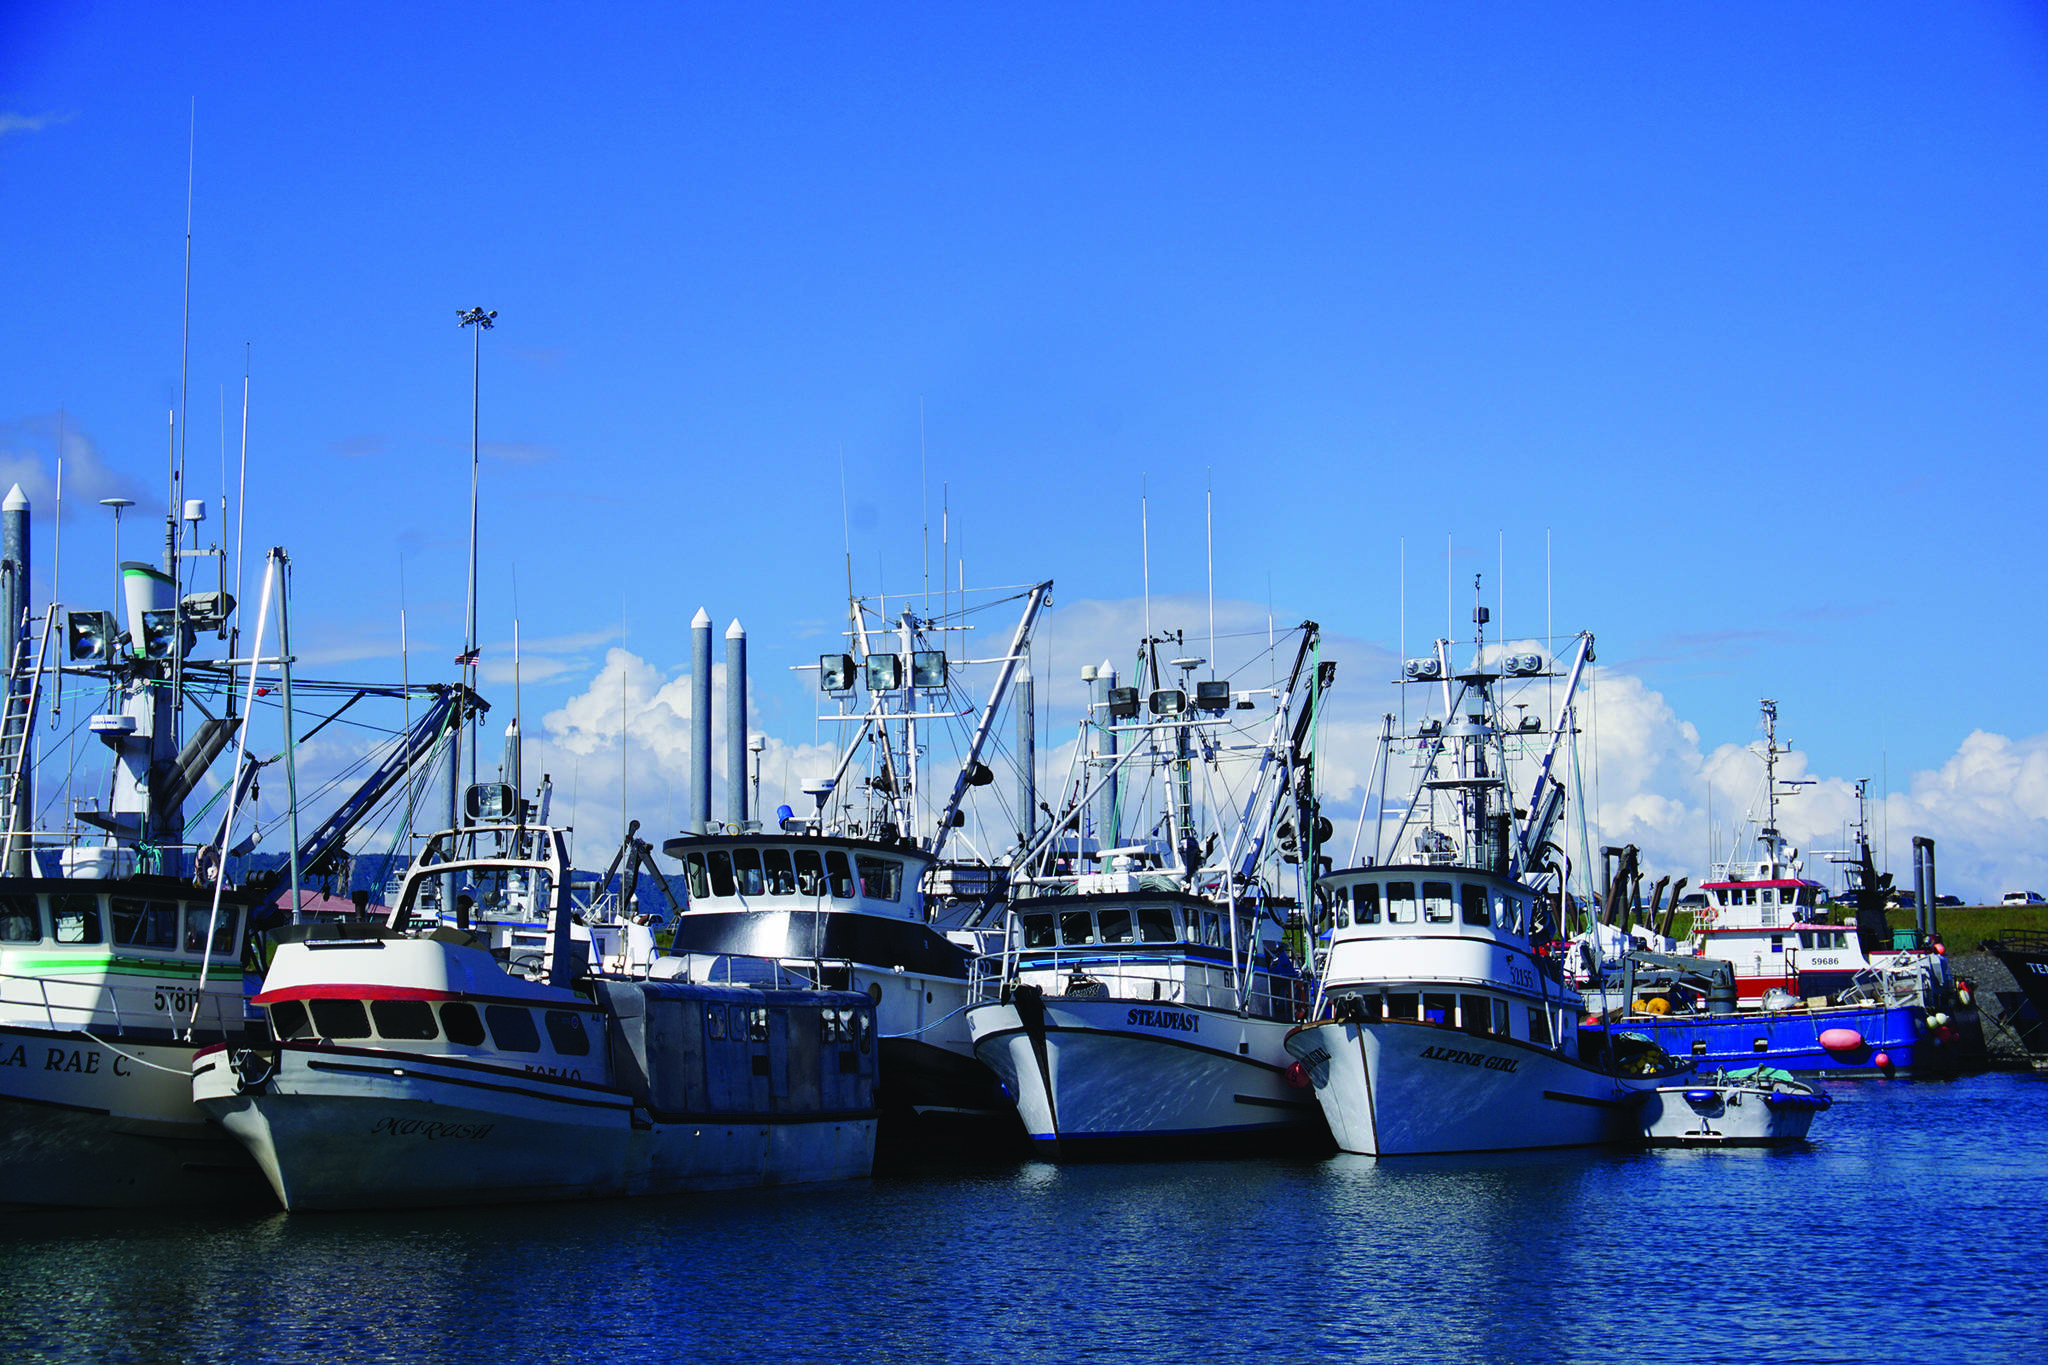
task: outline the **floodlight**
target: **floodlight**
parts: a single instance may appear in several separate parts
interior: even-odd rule
[[[871,692],[898,690],[903,684],[903,661],[899,656],[870,654],[864,659],[866,688]]]
[[[911,657],[912,665],[911,670],[913,686],[922,689],[938,690],[946,687],[948,676],[948,661],[943,651],[914,651]]]
[[[851,654],[822,654],[819,659],[821,690],[830,693],[843,693],[851,691],[855,685],[855,665]]]
[[[74,661],[106,661],[112,658],[118,638],[113,613],[72,611],[67,615],[67,656]]]

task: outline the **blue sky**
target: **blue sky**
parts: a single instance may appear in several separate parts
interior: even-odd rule
[[[1141,591],[1138,496],[1149,495],[1154,590],[1202,593],[1204,486],[1215,489],[1217,595],[1392,653],[1405,538],[1411,644],[1443,622],[1446,537],[1460,584],[1505,556],[1510,630],[1542,620],[1547,536],[1557,626],[1595,630],[1603,663],[1654,693],[1703,754],[1753,738],[1756,698],[1772,695],[1812,772],[1840,778],[1943,772],[1979,732],[2006,741],[2017,766],[1920,813],[1946,837],[1978,839],[1984,877],[2048,873],[2042,703],[2048,644],[2035,622],[2048,387],[2048,20],[2032,5],[1587,6],[657,7],[580,16],[534,6],[175,7],[0,4],[0,459],[10,477],[48,478],[59,408],[81,451],[67,466],[64,596],[112,553],[91,480],[160,503],[167,410],[178,401],[188,119],[197,107],[188,460],[193,493],[217,494],[223,389],[234,429],[246,346],[253,375],[249,543],[292,550],[304,647],[338,673],[394,671],[401,561],[416,657],[452,657],[461,637],[471,352],[454,314],[475,303],[501,311],[483,354],[485,641],[509,640],[515,574],[535,712],[590,689],[613,646],[673,677],[697,605],[751,629],[764,730],[808,741],[808,699],[781,675],[839,610],[849,538],[859,586],[904,591],[922,581],[920,519],[946,502],[970,583],[1057,580],[1059,602],[1128,601]],[[1944,826],[2005,802],[2024,818]]]

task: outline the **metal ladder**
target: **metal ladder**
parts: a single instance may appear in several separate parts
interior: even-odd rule
[[[26,848],[31,830],[15,826],[20,809],[25,757],[39,707],[40,685],[57,610],[53,607],[46,615],[37,651],[32,662],[25,647],[32,617],[25,610],[19,628],[13,668],[7,674],[4,707],[0,707],[0,821],[5,821],[5,832],[0,837],[0,874],[10,873],[17,848]],[[32,825],[32,815],[23,823]]]

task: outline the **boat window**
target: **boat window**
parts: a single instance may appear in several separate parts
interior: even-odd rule
[[[1462,910],[1462,920],[1464,924],[1485,927],[1490,924],[1487,889],[1483,885],[1465,884],[1460,887]]]
[[[177,907],[174,903],[142,901],[117,897],[111,900],[116,943],[129,946],[173,948],[177,940]]]
[[[743,896],[760,896],[766,893],[759,850],[748,848],[734,850],[733,857],[737,890]]]
[[[428,1002],[416,1000],[378,1000],[371,1003],[370,1010],[378,1034],[387,1039],[430,1040],[438,1036],[432,1008]]]
[[[1130,943],[1134,941],[1131,910],[1123,908],[1102,909],[1098,915],[1101,942],[1108,944]]]
[[[1389,882],[1386,887],[1387,919],[1389,923],[1403,924],[1414,923],[1416,918],[1415,899],[1415,882]]]
[[[748,1022],[750,1011],[746,1006],[733,1005],[729,1007],[729,1019],[727,1035],[732,1041],[744,1041],[748,1034]]]
[[[865,898],[893,902],[898,901],[901,896],[903,864],[897,860],[858,854],[855,859],[860,879],[862,894]]]
[[[1423,1022],[1448,1025],[1452,1023],[1456,1002],[1456,996],[1448,994],[1427,993],[1423,997]]]
[[[1209,947],[1220,948],[1225,946],[1222,916],[1218,912],[1203,911],[1204,941]]]
[[[1774,953],[1783,953],[1783,935],[1773,935],[1771,939],[1771,951]]]
[[[1511,1017],[1509,1004],[1504,1000],[1494,999],[1491,1003],[1493,1018],[1492,1032],[1498,1036],[1510,1036],[1511,1028]]]
[[[62,893],[50,896],[50,911],[57,943],[100,943],[102,936],[98,895],[70,893]]]
[[[485,1040],[485,1031],[475,1005],[465,1001],[443,1003],[439,1009],[441,1024],[449,1041],[462,1046],[481,1046]]]
[[[1418,1018],[1418,996],[1412,993],[1393,992],[1385,995],[1386,1018],[1396,1020],[1414,1020]]]
[[[1334,922],[1337,929],[1345,929],[1350,927],[1351,921],[1348,913],[1345,909],[1340,907],[1336,912]]]
[[[1376,924],[1380,921],[1379,888],[1376,883],[1358,884],[1354,889],[1354,919],[1357,924]]]
[[[1522,905],[1519,898],[1501,895],[1495,898],[1494,905],[1495,920],[1494,927],[1498,932],[1516,934],[1522,933]]]
[[[571,1011],[549,1010],[544,1016],[549,1038],[556,1053],[565,1056],[584,1056],[590,1053],[590,1040],[582,1016]]]
[[[1491,1032],[1493,1021],[1492,1003],[1489,997],[1478,995],[1463,995],[1460,1000],[1460,1024],[1465,1032],[1482,1037]]]
[[[234,947],[235,909],[231,906],[222,905],[219,919],[214,922],[211,904],[188,904],[185,908],[185,931],[182,943],[186,952],[198,952],[206,934],[209,922],[213,921],[212,954],[230,954]]]
[[[771,848],[762,851],[767,894],[781,896],[795,894],[796,883],[789,850],[782,848]]]
[[[708,856],[712,897],[730,897],[736,894],[736,885],[730,852],[724,850],[712,850]]]
[[[1757,888],[1752,887],[1746,889],[1745,894],[1746,899],[1745,903],[1749,905],[1754,905],[1758,903],[1758,897]]]
[[[1762,904],[1769,905],[1774,904],[1776,897],[1774,889],[1766,887],[1762,889],[1761,898]]]
[[[1350,889],[1347,885],[1327,889],[1328,903],[1332,911],[1348,910],[1350,902]]]
[[[1022,916],[1022,946],[1027,949],[1041,949],[1053,947],[1056,943],[1054,917],[1050,914],[1034,914]]]
[[[834,898],[850,900],[855,898],[855,885],[845,853],[836,850],[826,853],[826,865],[831,894]]]
[[[366,1038],[371,1035],[370,1023],[363,1001],[355,999],[313,999],[309,1004],[315,1030],[320,1037],[331,1039],[349,1039]]]
[[[765,1007],[755,1007],[748,1012],[747,1038],[751,1042],[766,1042],[769,1036],[769,1010]]]
[[[1071,946],[1093,944],[1095,940],[1092,916],[1087,911],[1069,911],[1060,913],[1060,939],[1062,943]]]
[[[0,941],[22,943],[39,941],[42,937],[39,905],[33,894],[0,896]]]
[[[267,1007],[273,1037],[280,1039],[290,1039],[308,1036],[310,1032],[307,1012],[303,1004],[297,1001],[281,1001]]]
[[[802,895],[815,896],[823,894],[825,882],[823,866],[819,853],[815,850],[799,849],[794,856],[798,890]]]
[[[726,1036],[726,1012],[724,1006],[714,1003],[707,1006],[705,1010],[705,1026],[707,1038],[712,1041],[723,1041]]]
[[[709,882],[704,855],[700,852],[687,852],[684,857],[689,897],[693,899],[701,899],[708,898],[710,894]]]
[[[1452,918],[1452,889],[1450,883],[1426,882],[1423,887],[1424,919],[1430,923],[1449,923]]]
[[[1527,1012],[1530,1041],[1546,1046],[1552,1043],[1552,1038],[1548,1015],[1543,1009],[1529,1008]]]
[[[530,1011],[524,1007],[504,1005],[488,1005],[485,1010],[485,1019],[495,1046],[502,1051],[531,1053],[540,1051],[539,1036]],[[724,855],[716,852],[712,854],[714,869],[718,859]]]
[[[1169,908],[1156,906],[1142,906],[1136,911],[1140,939],[1149,943],[1169,943],[1174,941],[1176,936],[1173,915]]]
[[[1799,946],[1803,949],[1810,949],[1814,947],[1814,936],[1812,933],[1803,931],[1798,934]]]

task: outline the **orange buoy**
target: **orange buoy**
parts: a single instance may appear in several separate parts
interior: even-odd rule
[[[1872,1059],[1875,1065],[1882,1070],[1888,1071],[1892,1070],[1892,1061],[1887,1053],[1879,1052]]]

